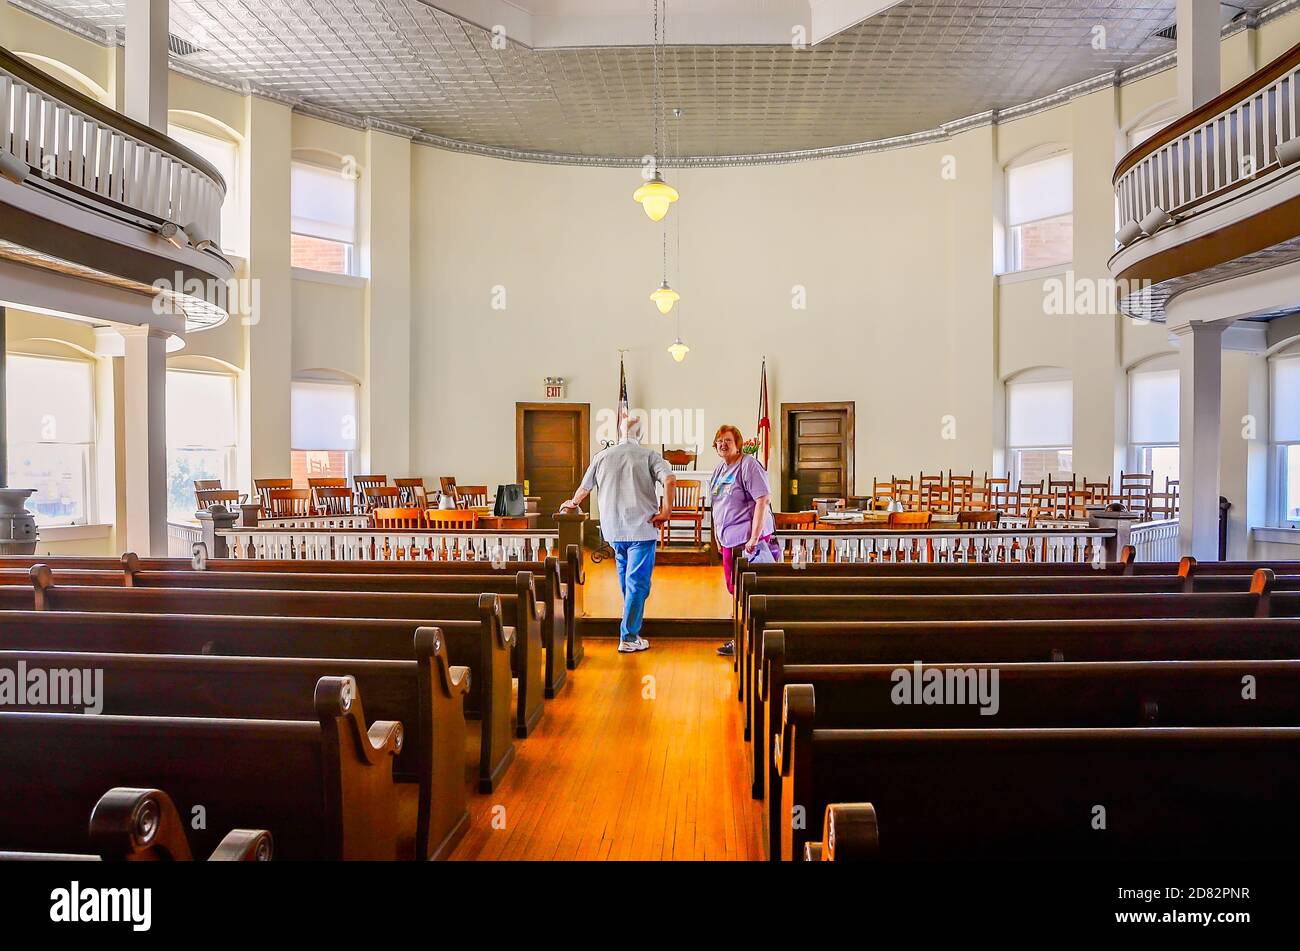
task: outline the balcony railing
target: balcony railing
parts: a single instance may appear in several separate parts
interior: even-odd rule
[[[183,228],[195,244],[207,241],[220,248],[220,218],[226,187],[221,175],[201,157],[157,131],[116,112],[34,68],[6,50],[0,49],[0,149],[28,166],[29,174],[128,218],[153,227],[169,222]]]
[[[1181,118],[1129,152],[1118,164],[1114,178],[1122,229],[1134,223],[1149,233],[1154,229],[1141,225],[1156,210],[1175,218],[1262,178],[1279,169],[1277,146],[1297,137],[1297,86],[1300,82],[1300,43],[1278,59],[1191,114]]]

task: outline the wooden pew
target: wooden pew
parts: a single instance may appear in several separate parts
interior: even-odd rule
[[[753,747],[754,795],[763,796],[766,777],[768,842],[779,843],[780,783],[772,764],[772,749],[781,725],[781,711],[774,705],[788,684],[807,684],[815,689],[817,728],[889,729],[1046,727],[1207,726],[1300,726],[1300,660],[1179,660],[1030,663],[1026,662],[922,664],[906,661],[878,664],[817,663],[816,643],[805,645],[801,664],[786,662],[783,638],[769,631],[762,687],[763,733]],[[955,676],[960,672],[997,670],[997,708],[993,715],[984,715],[978,703],[897,704],[895,691],[900,668],[908,671],[909,684],[935,671],[941,676]],[[1253,698],[1243,697],[1243,677],[1252,677]],[[1294,624],[1296,657],[1300,657],[1300,625]]]
[[[762,575],[748,571],[740,576],[735,619],[737,645],[744,643],[749,597],[757,595],[873,595],[1074,594],[1161,593],[1195,592],[1208,593],[1239,593],[1249,591],[1254,580],[1252,576],[1238,574],[1220,575],[1200,573],[1195,559],[1185,558],[1176,573],[1168,575],[1123,575],[1109,574],[1037,575],[1034,565],[1024,566],[1024,575],[944,575],[940,576],[914,575],[900,569],[898,574],[846,575]],[[1291,574],[1272,577],[1270,591],[1300,591],[1300,567],[1299,563],[1290,567]]]
[[[868,862],[878,860],[880,846],[878,825],[874,808],[870,803],[840,803],[827,805],[824,816],[822,840],[805,842],[804,861]]]
[[[99,861],[108,862],[189,861],[193,859],[185,826],[169,796],[160,790],[114,787],[101,797],[90,814],[87,844],[91,854],[0,851],[0,861]],[[234,829],[223,838],[207,861],[270,861],[274,852],[271,834],[264,830]],[[42,816],[30,817],[36,825],[41,824]]]
[[[426,594],[443,593],[477,594],[486,592],[500,594],[506,602],[509,595],[519,595],[521,575],[528,574],[533,578],[544,653],[543,695],[549,700],[556,695],[567,679],[565,603],[559,576],[559,560],[547,559],[545,580],[525,571],[490,573],[490,565],[481,562],[467,563],[485,570],[477,573],[360,573],[265,571],[152,571],[140,569],[134,555],[124,555],[124,586],[144,588],[195,588],[256,590],[337,591]],[[57,584],[78,584],[73,578],[65,580],[63,572],[57,572],[54,577]],[[521,656],[516,667],[517,674],[527,659]]]
[[[363,659],[412,661],[418,621],[394,620],[173,615],[14,611],[0,613],[0,650],[101,652],[105,653],[208,655],[231,657],[331,658],[349,662]],[[441,621],[434,626],[441,632],[450,665],[469,667],[468,689],[463,696],[465,716],[482,722],[476,781],[480,792],[492,792],[515,757],[511,714],[510,650],[516,632],[503,626],[498,596],[484,594],[478,598],[479,618],[475,621]]]
[[[393,761],[401,745],[402,724],[381,720],[367,728],[361,699],[350,678],[322,678],[315,690],[315,721],[167,718],[0,712],[0,762],[5,763],[5,782],[0,784],[0,841],[15,851],[75,852],[86,844],[86,818],[105,788],[126,784],[129,776],[170,792],[184,815],[202,805],[210,829],[190,829],[193,849],[206,854],[218,846],[217,828],[264,828],[272,834],[280,859],[395,859],[399,856],[397,822],[398,791],[392,776]]]
[[[871,803],[879,822],[879,857],[890,860],[978,858],[982,860],[1156,859],[1237,860],[1286,856],[1300,843],[1300,816],[1293,807],[1300,790],[1300,727],[1024,729],[822,730],[815,727],[813,689],[803,684],[786,687],[785,714],[775,753],[786,805],[793,803],[808,817],[806,823],[781,820],[780,856],[787,861],[803,854],[805,843],[821,837],[820,819],[829,803]]]
[[[377,593],[348,591],[242,590],[234,597],[229,591],[212,588],[121,588],[62,585],[49,569],[39,565],[31,569],[37,610],[118,613],[201,614],[279,617],[309,617],[407,619],[440,627],[443,620],[469,620],[481,617],[478,594]],[[526,738],[543,714],[543,663],[541,633],[547,606],[538,603],[532,573],[519,571],[512,579],[500,579],[495,584],[509,592],[499,597],[504,624],[517,630],[512,650],[512,669],[518,680],[516,734]],[[15,609],[10,590],[0,586],[0,608]]]
[[[449,665],[445,640],[438,628],[419,628],[414,635],[414,661],[359,659],[314,659],[53,651],[0,651],[0,671],[38,670],[99,671],[111,688],[100,700],[104,715],[167,716],[254,719],[305,719],[313,716],[313,687],[323,677],[351,676],[366,699],[370,716],[403,723],[403,742],[393,770],[399,785],[399,812],[403,854],[423,859],[446,858],[467,829],[468,819],[465,772],[466,729],[463,700],[468,688],[469,668]],[[43,702],[7,705],[6,709],[36,712],[82,712],[77,703],[62,708]]]
[[[541,589],[550,583],[545,561],[510,561],[501,569],[494,569],[487,561],[353,561],[206,559],[204,570],[215,572],[286,571],[297,573],[400,574],[513,574],[527,569],[539,577],[539,597],[550,603],[553,596]],[[38,564],[45,564],[55,570],[120,571],[128,559],[133,559],[137,570],[156,571],[194,570],[194,561],[184,558],[139,558],[132,553],[121,556],[0,556],[0,570],[28,570]],[[585,583],[584,559],[577,545],[569,545],[559,559],[559,592],[564,605],[563,615],[566,643],[566,667],[574,670],[584,657],[580,623],[583,587]],[[78,583],[69,578],[65,583]]]
[[[1241,617],[1300,616],[1300,592],[1271,593],[1272,572],[1262,568],[1253,578],[1249,592],[1213,594],[1191,593],[904,595],[827,596],[799,595],[751,595],[747,603],[746,623],[736,649],[742,654],[740,695],[746,704],[745,736],[750,737],[753,722],[753,683],[761,662],[761,631],[784,626],[786,621],[851,620],[923,620],[1036,619]]]

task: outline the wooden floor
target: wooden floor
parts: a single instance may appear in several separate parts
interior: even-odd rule
[[[646,603],[645,616],[651,618],[732,618],[733,600],[726,588],[721,566],[688,566],[656,565],[652,578],[651,594]],[[595,617],[620,617],[622,613],[622,600],[613,559],[596,563],[587,561],[584,597],[587,616]]]
[[[741,729],[742,706],[737,702],[731,660],[715,655],[715,644],[697,640],[659,638],[647,652],[618,655],[615,640],[588,640],[585,660],[556,700],[547,701],[543,720],[530,738],[517,742],[517,758],[498,791],[470,797],[471,828],[451,858],[457,860],[761,860],[760,834],[761,804],[751,799]]]

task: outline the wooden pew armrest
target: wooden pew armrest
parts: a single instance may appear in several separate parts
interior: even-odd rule
[[[377,766],[387,758],[395,757],[401,750],[404,738],[402,723],[395,721],[377,721],[367,729],[362,703],[355,680],[350,676],[323,677],[318,681],[315,694],[315,709],[323,727],[331,732],[338,731],[349,735],[352,742],[347,744],[364,765]]]
[[[819,849],[821,861],[859,862],[879,859],[879,833],[875,809],[871,803],[844,803],[827,805],[823,825],[823,838]]]
[[[265,830],[255,830],[235,829],[225,836],[210,856],[208,861],[271,861],[273,854],[273,840],[270,832]]]

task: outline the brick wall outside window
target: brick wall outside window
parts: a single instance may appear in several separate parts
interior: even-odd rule
[[[348,274],[348,246],[342,243],[294,234],[292,238],[291,253],[291,263],[293,267],[338,274]]]

